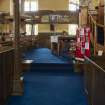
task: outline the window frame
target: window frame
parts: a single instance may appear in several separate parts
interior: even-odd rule
[[[78,10],[79,10],[79,0],[69,0],[69,5],[68,3],[69,6],[68,7],[69,11],[73,11],[74,12]],[[74,6],[74,7],[73,8],[73,6]]]
[[[32,34],[32,29],[31,31],[32,27],[32,25],[30,24],[26,24],[26,35],[28,36]],[[38,35],[38,24],[35,24],[33,27],[34,27],[34,31],[33,29],[34,32],[33,33],[35,34],[33,35]]]
[[[38,11],[38,0],[24,0],[24,12],[33,12]],[[27,10],[27,7],[25,5],[26,2],[30,3],[28,4],[29,6]],[[34,2],[35,2],[35,6],[32,6]],[[32,2],[33,2],[33,3],[32,4]],[[33,8],[34,7],[36,8]]]
[[[68,31],[69,35],[73,36],[77,35],[76,34],[77,27],[78,29],[78,24],[69,24],[68,27]],[[74,30],[71,28],[73,26],[76,26],[74,27],[75,29],[75,30]],[[76,31],[75,32],[75,33],[72,33],[74,31]],[[73,31],[71,32],[71,29]],[[71,26],[70,26],[70,25],[71,25]]]

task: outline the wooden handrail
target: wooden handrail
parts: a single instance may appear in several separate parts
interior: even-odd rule
[[[10,47],[5,47],[4,49],[3,47],[1,51],[0,49],[0,54],[3,53],[8,52],[14,50],[14,48]]]
[[[90,11],[88,9],[88,14],[89,18],[88,16],[90,26],[92,22],[92,27],[93,25],[92,29],[92,33],[94,36],[93,35],[94,40],[93,38],[94,46],[94,55],[96,55],[96,51],[97,47],[96,49],[97,45],[97,33],[98,35],[97,31],[97,27],[99,27],[103,29],[105,28],[105,25],[101,24],[100,24],[95,20],[91,14],[91,11],[90,13],[91,9]]]
[[[105,73],[105,70],[92,60],[86,56],[84,56],[85,60],[86,60],[92,64],[96,67],[98,68],[98,71],[99,69]]]

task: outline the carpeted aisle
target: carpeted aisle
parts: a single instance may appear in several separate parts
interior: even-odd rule
[[[70,72],[68,68],[69,66],[66,68],[67,65],[64,64],[68,62],[60,59],[59,60],[55,60],[59,58],[56,58],[56,55],[55,57],[51,63],[47,65],[47,63],[42,61],[40,66],[37,59],[37,63],[39,64],[37,64],[33,63],[30,71],[24,74],[24,95],[20,97],[19,96],[15,96],[10,98],[7,105],[88,105],[87,99],[84,91],[83,76],[82,74],[77,74],[70,70]],[[34,55],[35,54],[35,50],[34,50],[31,52],[31,56],[28,52],[27,54],[27,58],[30,57],[35,56],[37,55]],[[41,50],[42,54],[43,52],[42,50],[46,51],[45,50],[45,49],[39,49],[37,51]],[[44,60],[43,56],[42,58],[40,57],[40,60],[43,59]],[[50,59],[49,58],[50,62],[52,58],[49,57]],[[58,62],[61,65],[57,65]],[[74,69],[71,67],[70,65],[70,69]],[[34,61],[36,58],[33,57]],[[45,63],[43,66],[42,62]],[[53,56],[55,55],[50,55],[50,54],[48,55]],[[47,57],[49,56],[45,54]],[[56,65],[58,66],[59,67],[54,66]],[[32,52],[34,54],[32,55]],[[42,66],[42,68],[39,67]],[[38,52],[36,53],[38,54]],[[54,68],[54,72],[53,70]],[[43,73],[42,71],[43,69]],[[41,53],[40,54],[41,56]],[[47,69],[49,70],[46,70]]]
[[[66,63],[72,63],[67,61],[71,61],[71,59],[67,60],[69,59],[65,57],[58,57],[52,54],[50,49],[46,48],[40,48],[38,49],[33,49],[25,53],[24,56],[25,59],[29,59],[34,60],[34,63],[60,63],[60,64],[64,63],[68,64]]]
[[[65,74],[61,73],[57,74],[47,73],[43,73],[27,72],[29,73],[25,74],[25,89],[24,96],[20,97],[12,97],[9,101],[8,105],[88,105],[87,102],[87,101],[83,88],[83,79],[81,75],[73,74]]]

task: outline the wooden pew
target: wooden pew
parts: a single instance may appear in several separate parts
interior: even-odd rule
[[[32,48],[35,47],[36,41],[36,36],[34,35],[31,35],[27,36],[21,36],[20,41],[21,48],[22,52],[27,51],[27,50]]]
[[[74,56],[74,52],[73,49],[74,49],[74,47],[76,47],[75,44],[76,43],[76,37],[75,36],[66,36],[66,37],[65,36],[58,36],[58,37],[57,36],[54,36],[55,38],[51,38],[52,39],[52,41],[51,41],[51,49],[54,54],[60,55],[64,48],[68,47],[68,53],[69,55]],[[67,42],[65,43],[65,41]],[[53,41],[53,40],[55,40]],[[52,36],[53,37],[53,36]],[[67,43],[67,44],[66,44]],[[66,45],[65,44],[66,44]]]
[[[12,91],[13,83],[13,78],[14,64],[14,49],[10,47],[4,47],[6,48],[1,48],[0,51],[0,105],[2,105],[6,102],[7,98],[11,95]]]
[[[87,63],[85,64],[84,69],[84,74],[85,86],[85,90],[87,94],[89,100],[89,104],[92,105],[105,105],[105,56],[101,56],[103,57],[93,57],[93,58],[92,60],[86,57],[85,58]]]
[[[75,36],[67,36],[67,37],[64,36],[64,37],[63,36],[58,37],[58,43],[59,45],[58,45],[58,55],[60,55],[60,52],[66,47],[68,46],[65,46],[65,41],[66,41],[66,43],[68,43],[69,48],[71,47],[72,43],[75,43],[76,40],[76,37]],[[70,54],[70,51],[67,52]],[[67,44],[66,45],[67,45]],[[68,49],[69,50],[69,49]]]

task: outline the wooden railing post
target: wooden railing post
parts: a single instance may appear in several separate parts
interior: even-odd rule
[[[15,48],[15,63],[14,72],[13,87],[13,93],[11,94],[16,95],[22,95],[23,93],[23,91],[22,80],[20,79],[22,71],[21,73],[21,66],[20,51],[20,17],[19,4],[19,0],[13,0],[14,14],[14,26],[15,40],[14,46]]]
[[[104,27],[105,25],[105,0],[104,1]],[[104,28],[104,53],[105,51],[105,26]]]
[[[97,26],[98,25],[94,24],[94,57],[96,54],[96,47],[97,35]]]

